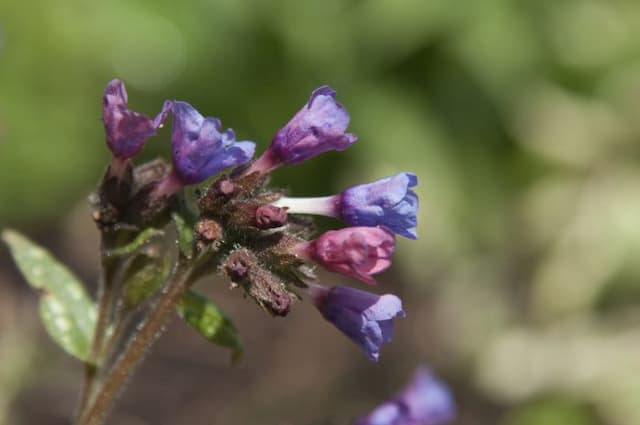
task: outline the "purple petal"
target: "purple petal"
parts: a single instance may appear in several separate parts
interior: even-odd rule
[[[384,226],[398,234],[412,239],[416,239],[417,212],[419,204],[417,194],[409,188],[416,186],[418,180],[415,174],[406,172],[390,177],[381,179],[373,182],[352,187],[343,192],[340,204],[340,217],[349,224],[369,226]]]
[[[367,416],[356,420],[355,425],[442,425],[452,420],[455,415],[455,407],[453,399],[446,385],[440,381],[425,368],[419,368],[409,384],[396,396],[384,402],[376,408]]]
[[[233,130],[229,129],[223,132],[220,120],[216,118],[203,117],[198,111],[186,102],[176,101],[173,105],[173,125],[172,138],[174,170],[184,184],[194,184],[202,181],[226,168],[241,165],[249,161],[253,156],[255,149],[255,143],[247,141],[236,142]]]
[[[371,360],[377,361],[382,344],[391,341],[393,331],[392,318],[405,315],[401,308],[401,301],[393,295],[385,295],[381,296],[347,287],[333,287],[329,289],[316,285],[311,288],[310,293],[316,306],[320,311],[325,319],[333,324],[360,347],[361,347]]]
[[[269,149],[269,154],[275,156],[283,164],[297,164],[317,155],[330,150],[336,150],[340,151],[345,149],[357,140],[355,135],[344,133],[349,123],[349,115],[342,105],[335,100],[335,91],[329,87],[325,86],[315,89],[306,105],[290,120],[288,124],[277,132]]]
[[[103,97],[103,120],[107,144],[114,156],[122,158],[131,158],[141,150],[146,140],[155,134],[156,130],[166,116],[170,107],[166,102],[160,114],[153,121],[146,115],[132,111],[127,108],[128,97],[124,83],[118,79],[114,79],[106,86]]]

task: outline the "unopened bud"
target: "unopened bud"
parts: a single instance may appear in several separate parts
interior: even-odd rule
[[[285,209],[277,207],[273,205],[262,205],[255,210],[255,221],[256,227],[263,229],[277,228],[283,226],[287,220],[287,212]]]

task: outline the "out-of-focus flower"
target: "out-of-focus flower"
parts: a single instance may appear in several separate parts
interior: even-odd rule
[[[353,425],[442,425],[452,420],[455,415],[455,407],[453,399],[446,385],[435,377],[428,369],[421,367],[416,370],[410,383],[399,394],[383,403],[366,416],[358,419]]]
[[[317,155],[330,150],[342,151],[358,140],[355,135],[345,132],[349,122],[349,115],[342,105],[335,100],[336,92],[328,86],[322,86],[313,91],[307,104],[282,128],[275,135],[270,146],[263,154],[245,173],[257,171],[266,173],[281,165],[291,165],[300,163]]]
[[[417,222],[418,198],[416,194],[411,188],[417,185],[418,181],[416,174],[404,172],[396,175],[378,180],[371,183],[354,186],[337,195],[311,198],[292,198],[284,197],[275,202],[274,205],[287,208],[290,213],[316,214],[337,217],[354,226],[383,226],[402,236],[413,239],[417,238],[416,228]]]
[[[405,316],[400,299],[394,295],[386,294],[381,296],[367,292],[346,287],[329,287],[313,284],[308,289],[311,298],[323,317],[334,325],[355,343],[363,349],[371,360],[377,361],[382,344],[390,342],[393,334],[393,318]]]
[[[234,131],[230,129],[222,131],[221,122],[216,118],[203,117],[196,109],[186,102],[176,101],[173,104],[172,153],[175,174],[184,185],[198,183],[226,168],[244,164],[252,158],[255,150],[255,143],[248,141],[236,141]]]
[[[126,159],[133,157],[141,150],[146,140],[154,135],[166,118],[171,108],[171,102],[165,102],[161,111],[153,120],[146,115],[132,111],[127,108],[128,99],[124,83],[120,80],[114,79],[107,84],[103,97],[103,119],[107,144],[115,157]]]
[[[376,284],[371,275],[379,273],[387,269],[391,264],[391,259],[395,246],[395,238],[392,233],[382,227],[350,227],[337,230],[327,231],[315,240],[301,242],[294,247],[294,253],[308,260],[315,261],[326,269],[352,277],[369,284]]]

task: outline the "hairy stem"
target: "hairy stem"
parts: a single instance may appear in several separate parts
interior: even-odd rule
[[[100,425],[113,402],[125,382],[150,346],[161,332],[168,319],[173,315],[176,305],[190,285],[191,269],[179,263],[170,277],[164,289],[161,297],[153,307],[146,319],[131,337],[123,351],[117,359],[113,367],[98,390],[95,399],[87,411],[78,421],[78,425]]]
[[[98,296],[99,300],[98,307],[98,314],[91,349],[88,360],[85,363],[84,383],[80,395],[78,405],[76,412],[76,419],[79,419],[84,413],[91,398],[94,388],[99,365],[99,358],[108,327],[112,310],[112,304],[114,281],[114,276],[118,266],[118,262],[112,258],[104,257],[102,267],[102,276],[99,282]],[[103,248],[107,241],[103,240]]]

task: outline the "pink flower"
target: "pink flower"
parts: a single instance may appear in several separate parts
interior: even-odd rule
[[[387,269],[391,264],[391,259],[395,246],[395,237],[391,232],[381,227],[351,227],[324,233],[315,240],[299,243],[295,249],[296,253],[304,258],[318,263],[328,270],[350,276],[371,285],[376,284],[371,275],[379,273]]]

